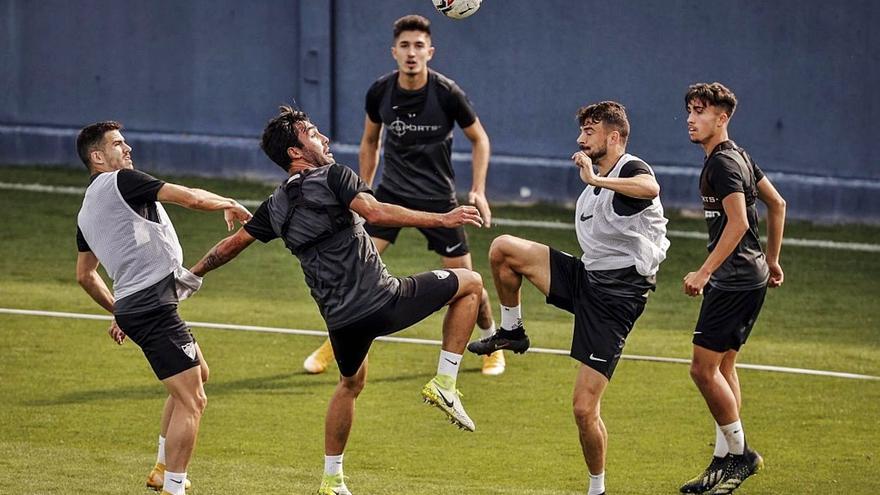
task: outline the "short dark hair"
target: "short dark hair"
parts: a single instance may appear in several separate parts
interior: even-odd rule
[[[427,18],[419,15],[411,14],[402,17],[396,20],[393,25],[393,32],[394,40],[397,40],[401,33],[405,31],[418,31],[426,33],[426,34],[431,37],[430,22]]]
[[[114,121],[101,121],[82,128],[79,133],[76,140],[76,146],[79,157],[86,167],[90,168],[90,153],[95,147],[103,142],[104,136],[107,132],[122,129],[122,125],[118,122]]]
[[[596,123],[603,123],[616,129],[620,135],[623,143],[626,144],[630,130],[630,127],[626,113],[625,108],[622,104],[612,101],[603,101],[595,104],[582,107],[578,110],[576,116],[579,126],[584,126],[587,122]]]
[[[689,86],[688,90],[685,97],[685,107],[694,101],[698,100],[708,105],[715,106],[722,109],[731,118],[737,105],[737,100],[735,94],[728,88],[717,81],[712,83],[699,83]]]
[[[291,147],[302,148],[303,143],[298,138],[299,125],[304,122],[309,121],[308,115],[299,110],[287,105],[283,105],[279,107],[280,114],[269,121],[264,129],[261,140],[261,149],[271,160],[284,170],[289,171],[291,160],[287,153],[287,149]]]

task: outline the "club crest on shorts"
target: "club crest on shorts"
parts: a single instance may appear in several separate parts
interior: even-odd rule
[[[196,356],[196,350],[194,341],[181,346],[181,350],[192,360],[194,360]]]
[[[443,280],[447,278],[448,277],[450,273],[448,271],[442,270],[432,270],[432,272],[439,280]]]

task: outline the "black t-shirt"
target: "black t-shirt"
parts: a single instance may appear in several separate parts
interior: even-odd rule
[[[713,252],[720,238],[728,219],[722,204],[724,198],[733,193],[743,193],[746,205],[746,211],[749,228],[731,254],[713,274],[709,281],[714,287],[724,290],[749,290],[761,287],[767,282],[769,272],[759,238],[758,221],[756,202],[758,192],[757,185],[764,177],[763,173],[746,152],[732,141],[728,140],[719,144],[706,158],[700,180],[700,191],[709,234],[708,251]]]
[[[385,126],[384,163],[381,186],[396,195],[412,199],[447,201],[455,197],[454,171],[451,159],[453,128],[456,123],[463,128],[470,127],[478,118],[464,92],[451,79],[429,69],[428,82],[424,87],[413,92],[399,88],[397,71],[383,76],[372,85],[366,95],[365,110],[371,121]]]
[[[117,174],[117,187],[124,201],[139,215],[153,222],[160,222],[155,204],[159,190],[164,186],[165,182],[143,172],[132,169],[122,169]],[[79,252],[91,251],[80,229],[77,227],[76,241]],[[90,183],[94,181],[99,174],[90,176]]]
[[[613,197],[612,204],[615,213],[621,216],[630,216],[640,212],[647,208],[652,204],[652,200],[646,199],[635,198],[616,192]],[[647,164],[640,160],[632,160],[622,165],[621,170],[618,176],[621,178],[629,178],[644,174],[653,174]],[[594,192],[597,196],[601,189],[597,187]]]
[[[265,243],[284,235],[284,243],[298,258],[312,296],[317,303],[329,330],[341,328],[376,311],[397,295],[399,281],[389,275],[373,243],[363,227],[364,220],[348,208],[358,193],[373,193],[350,168],[341,165],[333,164],[309,170],[301,177],[297,174],[276,189],[272,196],[260,205],[253,217],[244,227],[251,236]],[[311,207],[301,205],[293,210],[286,232],[282,233],[282,228],[290,212],[289,188],[292,180],[301,181],[301,193],[303,198],[311,203]],[[352,225],[350,229],[336,230],[328,209],[351,216]],[[322,240],[311,248],[299,249],[317,240]]]

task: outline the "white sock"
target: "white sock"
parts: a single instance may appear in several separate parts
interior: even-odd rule
[[[512,307],[501,305],[501,318],[502,316],[501,327],[502,330],[512,330],[522,326],[521,305],[517,305]]]
[[[443,350],[441,350],[438,363],[437,374],[440,375],[450,376],[454,384],[456,380],[462,358],[462,355]]]
[[[743,429],[740,421],[739,421],[726,425],[719,426],[727,442],[730,453],[736,455],[743,455],[745,444],[745,438]]]
[[[605,493],[605,473],[603,472],[598,475],[589,474],[590,483],[587,495],[600,495]]]
[[[496,330],[496,325],[494,320],[492,320],[490,326],[487,328],[480,328],[481,339],[484,339],[490,337],[495,334]]]
[[[337,455],[325,455],[325,466],[324,473],[327,475],[334,476],[343,472],[343,459],[344,453]]]
[[[715,422],[715,434],[716,432],[714,455],[716,457],[722,458],[726,456],[729,451],[726,438],[719,425]]]
[[[165,438],[160,433],[159,438],[157,456],[157,463],[165,465]]]
[[[175,473],[165,470],[163,491],[167,492],[171,495],[185,495],[185,483],[187,475],[186,473]]]

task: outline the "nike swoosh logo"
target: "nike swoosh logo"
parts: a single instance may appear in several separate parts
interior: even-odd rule
[[[589,219],[593,218],[594,215],[585,216],[582,214],[581,213],[580,219],[581,221],[585,221]]]
[[[444,395],[440,389],[438,387],[437,391],[443,401],[446,405],[448,407],[453,407],[454,403],[454,402],[448,400]]]
[[[694,335],[701,334],[703,333],[700,331],[694,331],[693,333]]]
[[[450,253],[462,245],[462,243],[461,242],[451,246],[449,246],[445,248],[446,253]]]
[[[176,480],[172,478],[169,478],[170,481],[176,483],[176,484],[180,484],[184,481],[182,480]]]
[[[457,365],[460,363],[451,360],[447,358],[444,358],[445,360],[453,365]]]
[[[598,358],[596,357],[591,353],[589,357],[589,359],[594,361],[601,362],[607,362],[607,360],[605,359]]]

